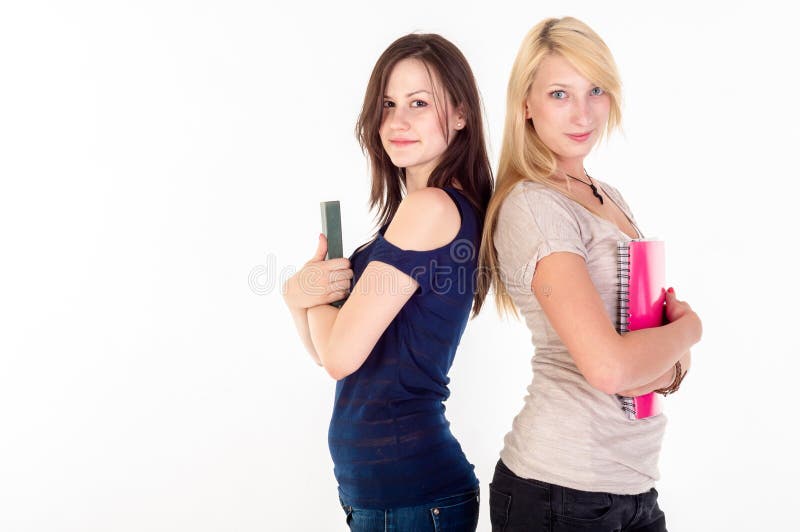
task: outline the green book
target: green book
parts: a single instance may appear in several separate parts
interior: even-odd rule
[[[323,234],[327,237],[328,245],[326,260],[343,257],[342,229],[341,222],[340,201],[325,201],[320,203],[322,230]]]
[[[326,260],[343,257],[343,249],[340,201],[325,201],[320,203],[322,233],[327,237],[328,247]],[[345,300],[344,299],[331,304],[339,308],[342,306]]]

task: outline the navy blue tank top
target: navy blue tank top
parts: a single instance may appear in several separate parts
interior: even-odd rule
[[[364,363],[356,372],[337,382],[334,408],[329,430],[329,446],[342,500],[351,506],[376,509],[412,506],[475,489],[479,485],[473,469],[450,430],[443,403],[449,396],[448,373],[471,310],[476,281],[477,255],[482,227],[476,211],[461,192],[453,188],[444,188],[459,208],[462,226],[451,243],[430,251],[404,251],[383,238],[386,227],[380,229],[376,238],[350,257],[356,283],[371,260],[391,265],[415,279],[420,286],[387,328]]]

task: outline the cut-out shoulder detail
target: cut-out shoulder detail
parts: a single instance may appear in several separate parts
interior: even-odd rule
[[[445,190],[438,188],[428,187],[410,193],[401,203],[396,214],[384,234],[384,238],[393,245],[405,250],[424,251],[436,249],[450,243],[457,235],[461,226],[461,218],[459,209],[455,202]]]

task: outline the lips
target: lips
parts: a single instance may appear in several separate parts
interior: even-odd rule
[[[592,133],[592,131],[587,132],[578,134],[566,134],[569,138],[577,142],[583,142],[589,139]]]
[[[398,147],[403,147],[411,145],[417,142],[416,140],[404,139],[390,139],[389,141],[391,145]]]

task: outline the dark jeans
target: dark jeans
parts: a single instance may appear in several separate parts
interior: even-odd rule
[[[497,463],[490,489],[490,518],[493,532],[558,532],[579,531],[616,532],[666,532],[665,516],[656,503],[658,494],[655,489],[636,495],[621,495],[599,492],[588,492],[568,488],[532,479],[524,479],[514,474],[501,460]]]
[[[346,517],[346,521],[352,532],[474,532],[477,528],[479,508],[479,489],[458,495],[434,500],[426,504],[410,507],[386,509],[365,509],[355,508],[340,499]]]

